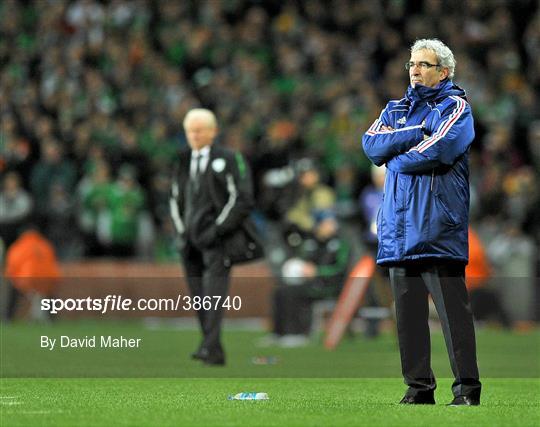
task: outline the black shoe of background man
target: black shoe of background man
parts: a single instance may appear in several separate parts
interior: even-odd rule
[[[203,361],[202,362],[207,365],[212,365],[221,366],[225,365],[225,357],[223,351],[219,350],[211,352],[205,348],[200,348],[199,350],[191,355],[192,359]]]
[[[195,360],[204,360],[208,355],[208,350],[207,350],[203,348],[199,348],[195,353],[194,351],[191,355],[191,358]]]
[[[399,403],[402,404],[435,404],[434,396],[433,395],[429,396],[415,396],[405,395]]]
[[[223,354],[209,354],[203,361],[204,364],[207,365],[220,366],[224,366],[225,364],[225,358]]]
[[[476,406],[480,405],[480,401],[481,400],[462,395],[455,397],[452,402],[451,402],[446,406]]]

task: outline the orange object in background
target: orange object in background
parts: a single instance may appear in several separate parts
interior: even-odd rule
[[[329,350],[334,350],[341,340],[349,324],[358,310],[369,287],[369,284],[375,272],[376,265],[374,257],[366,255],[360,259],[354,267],[348,277],[338,298],[336,306],[332,314],[326,333],[324,343],[324,347]]]
[[[60,270],[52,244],[38,232],[34,230],[30,230],[25,232],[8,248],[5,267],[5,275],[11,282],[13,286],[23,293],[33,291],[43,295],[50,295],[53,291],[61,275]]]
[[[466,283],[468,291],[478,288],[483,287],[487,282],[491,276],[492,272],[484,247],[477,233],[469,226],[468,232],[469,238],[469,262],[465,269]]]

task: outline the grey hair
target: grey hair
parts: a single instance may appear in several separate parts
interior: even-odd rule
[[[454,56],[451,50],[444,43],[437,39],[420,39],[413,44],[411,48],[411,53],[424,49],[433,51],[436,55],[439,63],[443,68],[447,68],[449,72],[448,77],[450,79],[454,78],[454,74],[456,63]]]
[[[184,119],[183,123],[184,129],[189,121],[195,118],[200,118],[204,120],[208,125],[208,126],[213,128],[217,128],[217,121],[216,117],[212,111],[207,109],[201,108],[196,108],[188,111]]]

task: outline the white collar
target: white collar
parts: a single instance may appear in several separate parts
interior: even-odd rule
[[[209,155],[211,146],[209,145],[208,145],[198,150],[192,150],[192,157],[201,156],[202,158],[210,156]]]

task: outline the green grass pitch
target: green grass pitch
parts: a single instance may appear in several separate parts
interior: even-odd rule
[[[229,358],[226,368],[206,367],[188,357],[197,344],[197,331],[168,329],[148,330],[138,323],[85,322],[58,322],[51,325],[19,324],[2,325],[1,335],[0,426],[132,426],[328,426],[540,426],[540,333],[536,331],[520,335],[491,330],[479,330],[477,336],[479,360],[484,390],[480,407],[445,407],[451,399],[451,375],[443,339],[439,332],[433,332],[433,368],[438,378],[437,405],[410,407],[396,404],[406,389],[400,377],[399,358],[394,335],[386,333],[376,340],[368,340],[361,335],[344,341],[335,352],[326,352],[318,341],[303,349],[257,348],[254,343],[263,332],[225,330],[224,336]],[[142,337],[140,349],[63,349],[52,351],[39,348],[40,335],[58,336],[62,334],[81,337],[106,334]],[[269,401],[229,401],[226,397],[244,391],[268,392]],[[279,363],[272,365],[257,365],[252,363],[253,356],[275,356]]]

